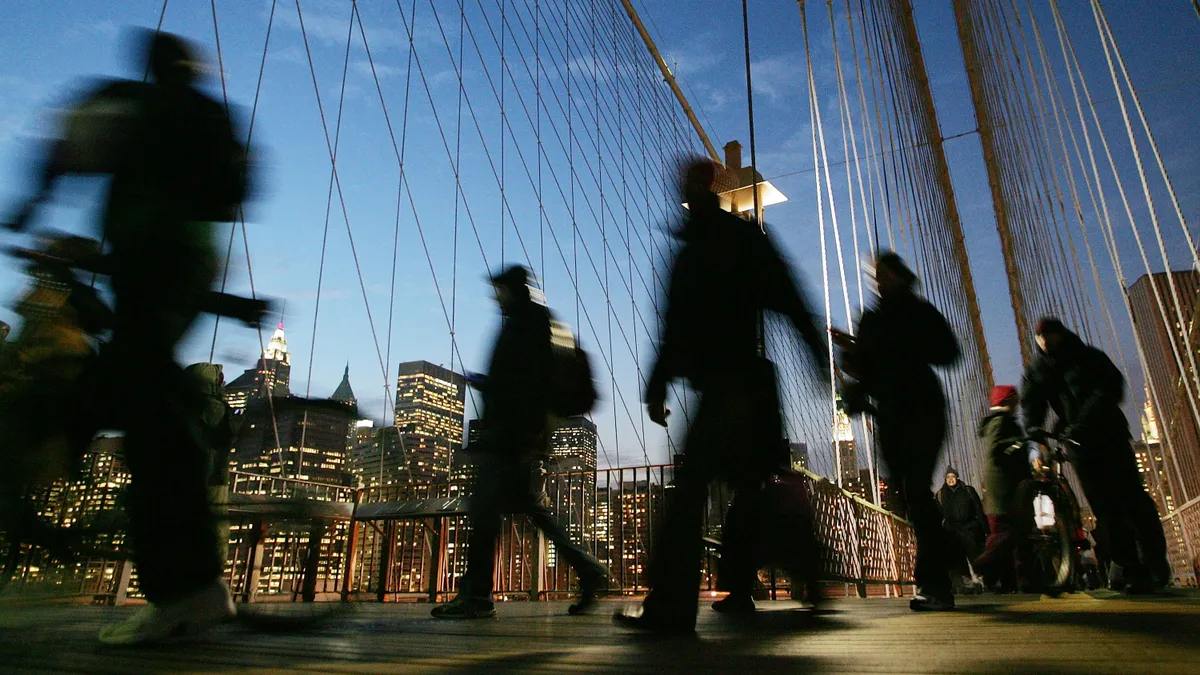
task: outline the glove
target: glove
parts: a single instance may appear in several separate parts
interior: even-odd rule
[[[647,402],[647,413],[652,422],[667,428],[667,418],[671,412],[665,406],[665,401],[656,399]]]

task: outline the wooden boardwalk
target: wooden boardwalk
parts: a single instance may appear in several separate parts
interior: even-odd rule
[[[428,618],[429,604],[355,604],[305,632],[269,632],[237,622],[221,626],[201,638],[152,648],[118,649],[100,647],[94,638],[101,623],[127,614],[132,608],[6,604],[0,607],[0,673],[314,673],[599,672],[654,673],[673,672],[804,673],[928,672],[937,673],[1200,673],[1200,593],[1183,591],[1172,597],[1129,599],[1106,593],[1053,599],[1030,596],[988,596],[964,599],[954,613],[914,614],[903,601],[879,599],[834,601],[832,614],[815,617],[787,602],[763,603],[755,617],[734,621],[703,608],[697,637],[664,639],[627,634],[608,618],[622,604],[608,601],[596,616],[566,617],[564,603],[513,602],[499,605],[499,619],[449,623]],[[302,613],[310,610],[304,605],[251,605],[253,612]]]

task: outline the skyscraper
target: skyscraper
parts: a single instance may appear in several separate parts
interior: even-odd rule
[[[395,410],[395,426],[400,432],[422,434],[438,441],[443,445],[447,458],[463,445],[464,408],[466,381],[463,376],[441,366],[424,361],[400,363],[398,371]]]
[[[810,469],[810,462],[807,443],[803,442],[793,442],[789,441],[788,445],[793,469]]]
[[[598,439],[596,425],[584,416],[574,416],[562,421],[552,433],[549,442],[550,459],[548,470],[552,472],[583,471],[594,471],[596,467]]]
[[[284,397],[290,395],[290,358],[282,321],[271,338],[266,348],[254,367],[246,370],[238,377],[226,385],[226,401],[234,409],[244,409],[250,400],[265,398],[268,392],[274,397]]]
[[[352,389],[349,379],[349,367],[347,363],[344,373],[343,378],[333,393],[330,397],[331,400],[342,402],[352,406],[357,406],[357,400]]]
[[[1200,273],[1189,270],[1142,276],[1129,289],[1129,300],[1137,336],[1145,358],[1151,393],[1152,414],[1162,441],[1162,453],[1172,494],[1177,498],[1200,496],[1200,434],[1193,405],[1200,397],[1195,385],[1197,374],[1192,364],[1200,361],[1200,327],[1195,318],[1200,305]],[[1172,282],[1178,295],[1179,307],[1175,306]],[[1161,311],[1157,299],[1162,298],[1163,307]],[[1190,341],[1192,350],[1186,347]]]
[[[834,441],[835,457],[839,464],[837,468],[840,486],[849,491],[855,491],[859,478],[859,472],[857,464],[856,446],[850,419],[846,413],[839,408],[836,412]]]
[[[273,400],[255,399],[247,403],[244,427],[238,438],[234,455],[239,471],[341,485],[351,485],[348,455],[352,428],[357,418],[357,409],[342,402],[325,399],[311,399],[295,396],[287,396]]]

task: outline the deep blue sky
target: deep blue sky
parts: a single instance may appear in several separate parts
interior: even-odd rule
[[[293,355],[293,392],[325,396],[334,389],[348,360],[356,392],[372,417],[383,418],[383,380],[338,202],[334,198],[311,385],[307,367],[313,348],[313,311],[329,182],[329,161],[293,2],[280,1],[254,130],[256,145],[264,154],[263,192],[247,216],[254,277],[259,294],[287,301],[284,318]],[[129,0],[120,3],[62,0],[52,3],[5,3],[0,47],[0,209],[22,196],[37,135],[49,133],[52,107],[86,75],[131,76],[116,42],[122,25],[154,26],[163,4],[157,0]],[[799,14],[793,1],[751,3],[758,169],[791,198],[767,214],[774,232],[800,266],[811,298],[819,302],[821,271],[817,246],[810,137]],[[1200,206],[1195,164],[1195,111],[1200,103],[1197,69],[1200,22],[1186,2],[1139,3],[1136,13],[1110,1],[1110,15],[1189,220]],[[356,34],[348,72],[339,165],[367,298],[385,352],[396,198],[396,164],[368,63]],[[735,138],[748,145],[740,3],[696,0],[642,1],[638,7],[717,146]],[[486,267],[461,212],[456,293],[449,293],[453,256],[454,180],[422,86],[414,80],[407,152],[409,176],[444,298],[456,298],[456,332],[467,369],[482,369],[496,316],[481,279]],[[967,135],[945,143],[997,382],[1017,382],[1020,367],[1014,326],[977,136]],[[401,223],[390,363],[419,358],[450,364],[449,334],[418,232],[407,214]],[[914,10],[944,136],[970,131],[976,126],[949,0],[919,0]],[[217,2],[227,85],[245,120],[254,95],[270,2]],[[328,122],[335,119],[349,9],[347,2],[309,0],[302,3]],[[394,3],[360,3],[374,59],[395,126],[402,107],[408,38]],[[1111,141],[1126,171],[1128,150],[1089,10],[1083,0],[1062,0]],[[456,81],[428,3],[420,2],[416,39],[440,113],[452,121]],[[842,159],[824,2],[808,4],[831,162]],[[42,224],[63,229],[87,229],[95,181],[75,181],[63,186]],[[194,38],[213,52],[212,14],[208,1],[170,1],[163,28]],[[251,364],[258,351],[258,336],[242,327],[222,325],[215,356],[234,372]],[[500,258],[490,191],[471,202],[493,268]],[[641,426],[608,409],[601,426],[610,448],[621,437],[621,463],[632,463],[630,433]],[[494,184],[484,156],[464,139],[462,181]],[[1160,189],[1156,192],[1176,268],[1191,260]],[[573,295],[552,270],[546,279],[552,304],[574,323]],[[207,360],[213,330],[206,320],[180,356],[187,361]],[[1129,282],[1142,272],[1127,225],[1117,225]],[[18,267],[0,261],[0,297],[13,298],[22,282]],[[636,379],[630,366],[617,366],[627,404],[638,417]],[[231,266],[233,291],[249,288],[240,236]],[[491,94],[479,73],[468,68],[465,86],[483,110]],[[1100,258],[1119,323],[1129,334],[1106,257]],[[448,3],[438,10],[455,48],[458,13]],[[651,460],[667,459],[661,434],[646,435]],[[644,356],[650,338],[637,328],[629,338]],[[1136,182],[1126,183],[1140,218],[1145,211]],[[603,316],[603,301],[587,294],[585,304]],[[1140,376],[1135,376],[1130,399],[1140,403]],[[536,205],[523,204],[517,211],[536,220]],[[476,18],[478,38],[485,41],[487,28]],[[13,322],[12,310],[4,307],[0,319]],[[648,312],[648,292],[635,303]],[[464,121],[462,139],[477,133]],[[645,188],[660,197],[662,183]]]

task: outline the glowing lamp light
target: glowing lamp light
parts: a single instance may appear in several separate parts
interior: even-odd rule
[[[788,201],[787,197],[767,180],[759,180],[754,187],[749,185],[724,192],[719,193],[722,207],[734,213],[744,213],[752,211],[755,205],[754,188],[757,187],[758,193],[759,205],[763,208]]]

